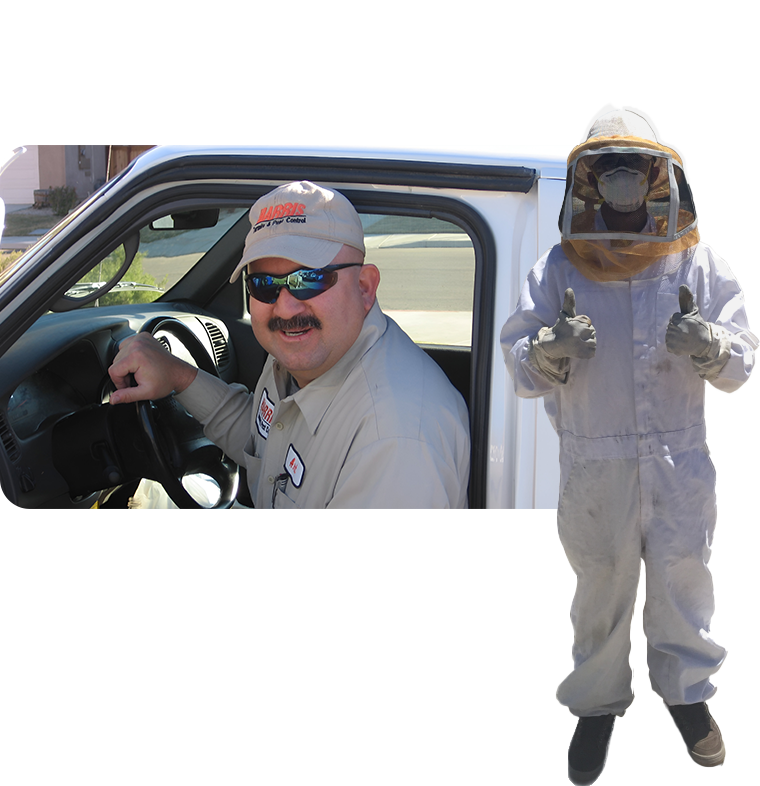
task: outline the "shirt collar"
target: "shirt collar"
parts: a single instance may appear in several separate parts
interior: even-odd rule
[[[296,391],[290,398],[299,408],[312,434],[314,434],[336,394],[358,362],[385,332],[387,328],[387,320],[376,300],[365,318],[359,335],[353,344],[338,362],[327,371],[304,387]],[[274,374],[278,390],[284,392],[287,388],[287,372],[275,362]]]

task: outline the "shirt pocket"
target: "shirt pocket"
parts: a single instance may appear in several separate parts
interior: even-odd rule
[[[285,492],[278,491],[275,497],[274,508],[277,509],[293,510],[298,508],[296,502],[289,497]]]
[[[250,491],[252,502],[258,507],[257,495],[263,461],[261,458],[253,456],[244,450],[243,454],[248,486]]]

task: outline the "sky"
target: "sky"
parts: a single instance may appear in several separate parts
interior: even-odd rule
[[[576,144],[585,139],[595,116],[618,108],[629,109],[643,117],[653,129],[659,143],[676,151],[681,159],[694,196],[701,229],[760,229],[760,158],[754,154],[760,150],[757,139],[760,132],[760,101],[609,101],[582,125],[578,140],[569,140]]]

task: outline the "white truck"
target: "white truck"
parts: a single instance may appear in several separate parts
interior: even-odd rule
[[[100,493],[86,476],[64,479],[41,444],[50,442],[49,413],[65,414],[102,400],[113,341],[153,317],[166,316],[190,325],[210,351],[214,341],[228,349],[221,377],[253,385],[263,358],[248,327],[244,290],[223,284],[225,265],[232,264],[245,236],[245,207],[274,184],[289,179],[311,179],[340,189],[355,203],[364,221],[369,260],[381,267],[380,305],[436,359],[468,401],[472,428],[471,508],[483,510],[555,508],[558,477],[556,438],[535,402],[519,401],[513,394],[498,344],[498,333],[516,302],[518,290],[535,260],[558,240],[557,218],[564,189],[565,161],[555,148],[452,146],[405,149],[375,146],[251,146],[181,145],[159,146],[146,153],[39,242],[0,279],[1,371],[0,411],[7,454],[24,466],[24,489],[12,483],[7,495],[22,507],[66,504],[91,508]],[[47,370],[56,359],[60,365],[86,341],[98,344],[92,362],[97,383],[71,372],[61,385],[52,383]],[[193,212],[196,218],[175,227],[169,216]]]

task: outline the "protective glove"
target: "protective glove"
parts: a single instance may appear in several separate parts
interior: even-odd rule
[[[700,358],[708,355],[713,343],[713,333],[710,324],[703,319],[694,301],[693,295],[688,286],[682,284],[679,288],[679,299],[680,313],[674,313],[671,318],[667,327],[665,339],[666,347],[669,352],[679,356],[687,355]]]
[[[546,327],[541,329],[536,338],[536,343],[547,356],[554,359],[573,358],[588,359],[594,356],[596,348],[596,331],[587,315],[576,316],[576,305],[574,291],[569,287],[565,292],[563,306],[556,323],[550,328]]]

